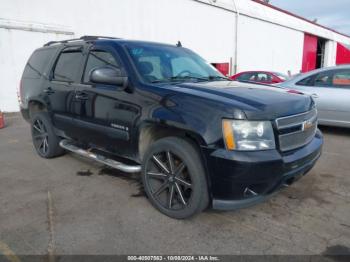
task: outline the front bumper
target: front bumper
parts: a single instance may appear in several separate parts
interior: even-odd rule
[[[282,153],[277,150],[271,150],[252,152],[248,152],[228,151],[224,149],[211,150],[207,149],[204,150],[208,166],[210,182],[210,187],[213,199],[212,204],[214,209],[229,210],[247,207],[264,201],[270,197],[283,187],[292,183],[300,178],[308,172],[315,164],[321,154],[323,142],[323,137],[320,131],[318,130],[313,140],[307,145],[301,148],[288,152]]]

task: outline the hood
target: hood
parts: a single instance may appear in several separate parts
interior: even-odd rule
[[[208,99],[215,100],[220,103],[224,103],[234,109],[238,109],[243,111],[248,119],[255,120],[272,120],[279,117],[302,113],[309,110],[313,105],[313,100],[309,96],[302,94],[297,94],[291,93],[284,89],[276,87],[264,85],[259,85],[248,83],[244,83],[233,81],[216,81],[215,82],[183,83],[175,85],[173,86],[181,89],[182,92],[188,92],[194,95],[204,97]]]

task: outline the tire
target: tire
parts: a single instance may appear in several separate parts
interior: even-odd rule
[[[159,140],[152,144],[145,154],[142,163],[142,179],[145,191],[152,205],[162,213],[172,218],[179,219],[188,218],[197,214],[207,208],[209,201],[208,186],[202,161],[196,146],[187,140],[175,137],[167,137]]]
[[[44,158],[51,158],[59,156],[64,154],[64,149],[59,146],[60,139],[55,133],[49,116],[47,112],[38,112],[33,115],[31,119],[31,131],[34,148],[35,148],[38,155]]]

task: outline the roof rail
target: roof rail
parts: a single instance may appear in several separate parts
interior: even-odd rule
[[[49,46],[55,44],[62,44],[70,42],[81,41],[91,41],[101,39],[121,39],[119,38],[104,36],[99,36],[85,35],[79,38],[70,39],[66,40],[56,41],[51,41],[43,45],[45,46]]]
[[[120,38],[105,36],[97,36],[89,35],[85,35],[81,37],[80,38],[80,39],[88,41],[91,40],[106,39],[120,39]]]

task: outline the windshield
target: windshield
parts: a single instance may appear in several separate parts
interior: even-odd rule
[[[275,72],[273,73],[281,79],[284,80],[286,80],[290,78],[289,76],[278,72]]]
[[[159,45],[147,46],[140,44],[129,44],[127,49],[137,69],[143,80],[149,83],[174,82],[181,81],[199,81],[222,80],[230,80],[219,72],[211,65],[202,58],[193,52],[185,48]]]

